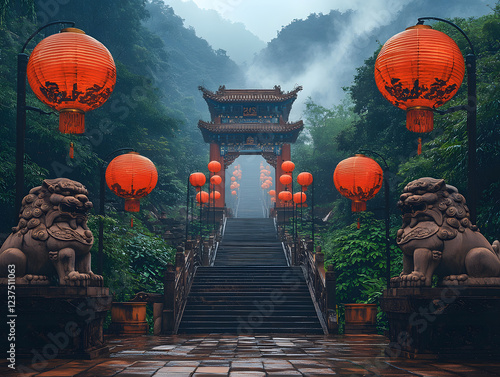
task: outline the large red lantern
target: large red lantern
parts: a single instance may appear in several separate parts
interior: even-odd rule
[[[298,184],[301,185],[302,189],[302,191],[306,191],[307,190],[307,186],[311,185],[313,181],[313,177],[311,173],[307,172],[302,172],[298,174],[297,179]]]
[[[351,208],[353,212],[358,212],[366,210],[366,201],[374,197],[381,187],[383,180],[383,173],[382,169],[376,161],[363,155],[359,154],[355,156],[345,159],[338,164],[334,172],[333,178],[335,186],[342,195],[352,200],[352,204]]]
[[[208,163],[208,170],[213,173],[218,173],[221,169],[221,163],[217,161],[214,160]]]
[[[198,192],[199,191],[200,191],[202,186],[204,186],[206,182],[206,178],[204,174],[200,172],[195,172],[190,175],[189,180],[190,184],[196,188]]]
[[[288,174],[282,174],[279,179],[281,184],[286,185],[287,185],[291,184],[293,180],[291,176]]]
[[[131,152],[115,157],[108,165],[105,175],[106,182],[111,191],[120,197],[125,198],[125,210],[131,212],[137,212],[141,209],[139,199],[147,195],[153,190],[157,183],[158,178],[158,174],[154,164],[149,159],[135,152]]]
[[[35,95],[43,102],[59,112],[59,130],[64,133],[71,133],[80,134],[85,132],[84,117],[85,112],[98,108],[108,99],[112,92],[116,81],[116,68],[113,58],[105,46],[79,29],[71,28],[65,28],[60,33],[52,35],[42,40],[34,49],[29,59],[27,70],[28,81]]]
[[[289,173],[293,172],[294,168],[295,168],[295,164],[291,161],[285,161],[281,164],[281,168],[284,173]]]
[[[463,56],[458,46],[449,36],[426,25],[415,25],[389,39],[382,48],[375,62],[375,80],[378,88],[384,97],[391,103],[407,112],[406,126],[410,131],[419,132],[430,132],[433,128],[433,109],[442,105],[453,97],[461,85],[464,75],[465,68]]]

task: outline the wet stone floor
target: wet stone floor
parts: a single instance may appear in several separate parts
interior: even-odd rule
[[[203,336],[165,336],[113,337],[106,339],[111,349],[109,357],[90,360],[53,359],[40,364],[30,365],[30,360],[17,360],[18,372],[9,371],[5,359],[0,364],[0,377],[19,376],[35,376],[39,377],[72,376],[84,377],[103,376],[137,377],[141,376],[172,377],[232,376],[236,377],[295,376],[434,376],[444,377],[469,376],[479,377],[500,376],[500,361],[461,361],[409,360],[384,356],[384,348],[388,342],[384,336],[373,335],[319,336],[315,335],[297,336],[275,335],[236,336],[211,334]]]

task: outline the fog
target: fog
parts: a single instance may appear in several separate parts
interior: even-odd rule
[[[352,83],[356,70],[381,45],[391,36],[416,23],[418,17],[429,16],[445,18],[479,16],[492,12],[487,0],[414,0],[410,1],[392,0],[353,0],[349,2],[337,0],[272,0],[171,0],[174,11],[187,20],[186,24],[195,28],[198,36],[207,39],[214,49],[225,49],[230,57],[242,66],[245,76],[247,88],[270,88],[279,84],[283,90],[288,91],[299,85],[303,86],[289,119],[294,122],[302,117],[305,101],[310,97],[315,102],[326,107],[339,103],[346,96],[342,88]],[[285,43],[278,58],[286,57],[286,64],[273,64],[271,44],[279,44],[278,32],[295,20],[306,20],[309,14],[326,15],[333,9],[346,14],[341,26],[333,25],[338,34],[325,43],[322,30],[318,30],[318,42],[313,38],[307,40],[308,46],[300,52],[292,54]],[[260,39],[268,43],[267,48],[259,50],[262,45],[255,41]],[[262,61],[263,53],[272,58]],[[218,21],[213,17],[213,12],[218,12]],[[249,61],[249,57],[256,54],[256,58]],[[298,43],[302,36],[297,35]],[[215,36],[224,35],[224,39]],[[245,53],[241,54],[242,46]]]

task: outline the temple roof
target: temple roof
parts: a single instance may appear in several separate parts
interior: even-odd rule
[[[219,102],[282,102],[291,99],[295,99],[298,92],[303,88],[298,85],[295,89],[289,92],[283,92],[280,87],[276,85],[273,89],[226,89],[225,86],[220,86],[218,90],[215,92],[210,91],[199,85],[199,90],[203,92],[203,97],[206,99],[210,99]]]
[[[220,124],[211,123],[200,120],[198,126],[202,131],[206,130],[212,133],[222,134],[227,133],[260,133],[264,132],[269,133],[284,133],[296,131],[301,131],[303,128],[303,121],[301,120],[297,122],[280,124],[268,123],[242,123]]]

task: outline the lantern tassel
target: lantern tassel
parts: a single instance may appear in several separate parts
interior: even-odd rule
[[[84,121],[85,117],[85,113],[83,111],[74,109],[62,109],[59,114],[59,129],[61,133],[74,134],[83,134],[85,131],[85,125]]]
[[[73,159],[74,157],[74,146],[73,142],[70,142],[70,146],[69,155],[70,159]]]
[[[360,219],[358,216],[357,225],[357,229],[360,229]]]
[[[131,217],[130,222],[130,224],[131,228],[132,228],[134,224],[133,221],[133,217]]]
[[[420,155],[421,155],[422,151],[422,138],[418,138],[418,145],[417,154]]]

